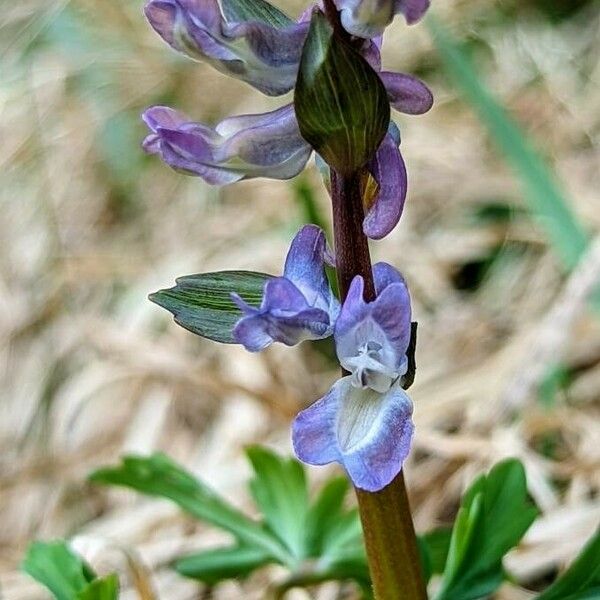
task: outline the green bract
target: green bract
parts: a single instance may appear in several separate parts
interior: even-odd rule
[[[240,23],[247,21],[256,21],[278,27],[284,27],[293,25],[293,21],[284,13],[269,3],[263,0],[225,0],[220,3],[223,14],[227,20]]]
[[[323,13],[315,12],[312,17],[311,26],[303,50],[295,89],[294,106],[301,134],[332,168],[342,173],[351,173],[369,161],[375,153],[388,129],[390,118],[390,108],[386,90],[380,78],[363,57],[348,42],[336,35]]]
[[[242,315],[241,311],[231,299],[231,293],[235,292],[251,305],[256,306],[260,305],[265,282],[272,276],[261,273],[246,271],[225,271],[219,272],[193,275],[177,278],[175,287],[158,291],[149,296],[150,300],[171,312],[179,325],[200,336],[223,343],[235,343],[232,334],[233,328]]]

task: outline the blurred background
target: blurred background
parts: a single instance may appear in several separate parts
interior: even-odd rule
[[[86,483],[86,475],[97,466],[116,462],[121,453],[163,450],[202,477],[241,508],[251,510],[245,484],[249,471],[241,449],[258,441],[289,454],[290,418],[327,390],[337,371],[312,346],[274,347],[259,355],[203,341],[173,324],[170,315],[145,299],[148,293],[171,285],[177,275],[237,267],[279,274],[292,233],[316,210],[329,220],[328,200],[314,165],[293,182],[249,181],[219,190],[174,172],[139,149],[145,131],[138,116],[147,105],[167,103],[209,123],[231,114],[262,111],[281,103],[172,52],[143,20],[140,1],[26,0],[2,5],[0,27],[0,597],[12,600],[46,598],[40,588],[17,570],[25,548],[33,538],[74,537],[76,545],[101,573],[117,567],[128,587],[123,598],[137,598],[136,577],[149,577],[159,597],[171,600],[259,598],[277,571],[266,571],[243,583],[227,582],[205,596],[200,587],[173,574],[167,563],[183,552],[213,545],[221,535],[194,523],[169,504]],[[452,520],[461,493],[474,475],[505,456],[518,456],[527,468],[530,492],[543,514],[507,563],[523,586],[539,587],[578,551],[600,519],[600,297],[590,293],[600,278],[600,157],[594,141],[600,127],[599,5],[592,0],[433,0],[433,20],[408,29],[398,17],[385,39],[384,66],[420,75],[434,91],[437,104],[423,117],[398,118],[410,180],[409,199],[401,225],[386,240],[372,244],[373,257],[398,265],[410,283],[419,327],[418,375],[410,394],[415,401],[416,440],[406,471],[418,530],[425,530]],[[353,598],[334,584],[310,593],[296,592],[290,598]],[[501,589],[499,599],[528,599],[527,591],[514,587]],[[298,0],[276,3],[294,17],[304,8]],[[310,469],[314,487],[336,469]]]

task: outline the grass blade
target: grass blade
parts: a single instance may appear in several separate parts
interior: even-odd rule
[[[572,211],[566,199],[556,183],[548,167],[516,123],[494,97],[482,81],[469,58],[447,31],[435,18],[429,17],[427,23],[440,57],[447,71],[467,100],[477,112],[481,120],[490,133],[493,140],[505,156],[521,179],[526,192],[525,197],[530,209],[539,219],[552,245],[566,268],[571,269],[576,265],[588,245],[588,235]]]

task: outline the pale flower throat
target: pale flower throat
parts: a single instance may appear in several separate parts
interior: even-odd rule
[[[346,358],[344,362],[346,367],[351,371],[351,382],[354,387],[363,389],[369,388],[380,393],[384,393],[388,391],[393,383],[401,375],[397,371],[385,365],[382,361],[382,345],[374,341],[369,341],[358,348],[358,355],[352,357]]]

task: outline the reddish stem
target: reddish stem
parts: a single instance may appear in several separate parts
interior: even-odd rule
[[[378,492],[372,493],[355,488],[364,535],[375,600],[427,600],[427,594],[422,572],[419,552],[402,471],[388,486]],[[352,278],[361,274],[365,282],[364,300],[371,301],[375,298],[375,293],[368,241],[362,230],[364,215],[361,187],[361,171],[345,176],[331,170],[331,188],[337,277],[342,302],[346,297]]]

